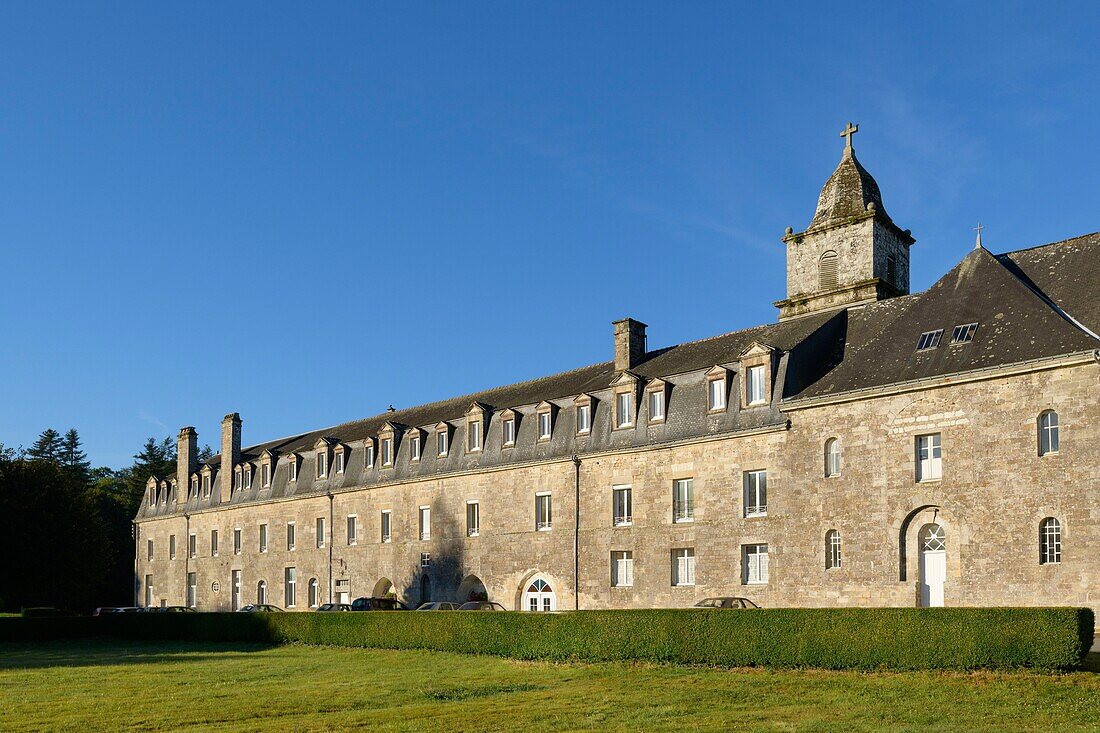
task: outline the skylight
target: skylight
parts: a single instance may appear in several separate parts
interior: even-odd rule
[[[978,324],[976,323],[969,323],[955,326],[953,330],[950,343],[953,344],[962,344],[972,341]]]
[[[917,351],[922,351],[936,348],[940,342],[943,332],[942,328],[937,330],[922,333],[918,341],[917,347]]]

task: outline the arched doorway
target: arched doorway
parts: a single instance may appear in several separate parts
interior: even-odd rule
[[[523,595],[521,609],[525,611],[538,612],[551,612],[557,610],[557,604],[556,595],[549,583],[537,576],[530,581]]]
[[[431,602],[431,584],[430,577],[426,574],[422,574],[420,582],[420,604]]]
[[[487,590],[483,583],[477,575],[468,575],[461,583],[456,594],[456,601],[459,603],[465,603],[471,601],[489,601]]]
[[[920,595],[922,607],[942,607],[944,603],[944,583],[946,575],[946,533],[942,525],[935,523],[928,523],[922,527],[918,536],[920,555]]]
[[[393,594],[393,584],[388,578],[382,577],[374,586],[372,593],[372,597],[377,598],[382,598]]]

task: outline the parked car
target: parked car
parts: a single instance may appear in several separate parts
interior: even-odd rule
[[[150,613],[197,613],[194,608],[189,608],[186,606],[154,606],[151,608],[145,609]]]
[[[353,610],[351,604],[343,603],[324,603],[315,610],[318,612],[345,612]]]
[[[351,610],[356,611],[408,611],[409,607],[395,598],[356,598],[351,604]]]
[[[238,612],[283,612],[283,609],[273,605],[267,604],[248,604],[239,609]]]
[[[485,601],[471,601],[461,605],[457,610],[464,611],[505,611],[506,609],[500,603]]]
[[[760,607],[749,599],[738,597],[717,597],[713,598],[706,598],[694,604],[693,608],[710,608],[733,609],[759,609]]]
[[[97,607],[93,612],[92,616],[98,616],[122,612],[122,607]]]
[[[449,602],[426,602],[418,607],[416,610],[421,611],[450,611],[458,609],[458,604]]]

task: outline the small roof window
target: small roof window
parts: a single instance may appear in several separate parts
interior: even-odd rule
[[[952,345],[957,344],[964,344],[972,341],[978,324],[976,323],[970,323],[955,326],[953,330],[950,342]]]
[[[918,341],[917,348],[918,352],[936,348],[939,344],[942,336],[943,329],[936,330],[922,333]]]

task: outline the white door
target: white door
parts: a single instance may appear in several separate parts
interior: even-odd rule
[[[345,604],[349,602],[349,592],[345,591],[338,591],[336,595],[337,595],[337,602]]]
[[[921,607],[942,607],[944,603],[944,583],[946,575],[946,556],[945,533],[943,527],[937,524],[929,524],[922,528],[920,535],[921,558],[920,556]]]
[[[531,583],[524,594],[521,610],[535,612],[549,612],[557,610],[556,596],[549,584],[540,578],[536,578]]]
[[[239,570],[232,571],[231,584],[231,590],[232,610],[237,612],[241,607],[241,571]]]

